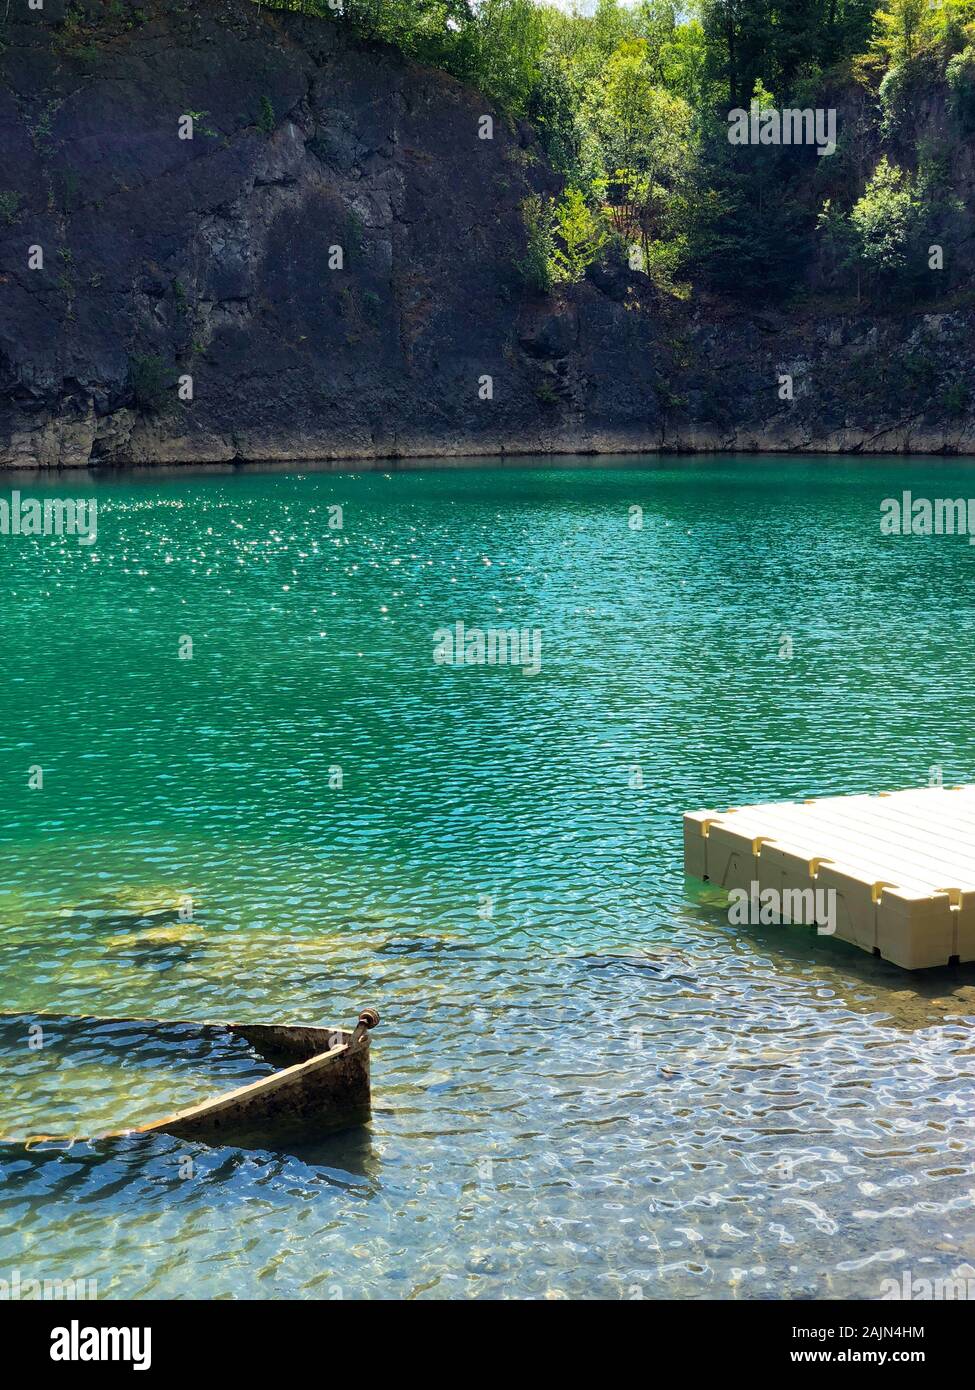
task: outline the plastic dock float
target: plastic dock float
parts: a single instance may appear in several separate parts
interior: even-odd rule
[[[684,820],[685,868],[687,874],[730,890],[765,891],[833,890],[831,920],[835,936],[909,970],[975,960],[975,785],[950,788],[933,787],[867,795],[856,795],[685,813]]]

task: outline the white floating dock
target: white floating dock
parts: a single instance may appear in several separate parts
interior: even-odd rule
[[[950,788],[933,787],[869,795],[847,796],[686,813],[684,817],[685,865],[686,873],[728,889],[798,891],[810,888],[835,891],[835,936],[910,970],[975,960],[975,785]]]

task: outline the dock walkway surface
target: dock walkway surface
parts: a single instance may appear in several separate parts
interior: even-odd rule
[[[854,795],[685,813],[684,820],[685,868],[688,874],[732,890],[743,890],[754,896],[771,890],[794,901],[797,893],[813,889],[819,901],[828,893],[831,910],[827,929],[840,938],[910,970],[975,960],[975,785],[947,788],[938,786],[867,795]]]

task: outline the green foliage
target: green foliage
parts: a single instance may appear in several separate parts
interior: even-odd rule
[[[346,0],[346,18],[361,34],[393,44],[419,62],[438,65],[457,76],[478,86],[486,95],[512,114],[523,115],[537,83],[544,46],[544,20],[533,0],[483,0],[475,7],[462,0]],[[328,14],[327,0],[308,0],[301,8]]]
[[[880,161],[861,198],[856,202],[851,213],[851,223],[859,239],[860,250],[865,263],[877,273],[882,274],[901,269],[905,263],[905,248],[909,239],[911,224],[917,210],[917,200],[910,177],[884,156]]]
[[[86,29],[86,19],[83,9],[77,5],[71,4],[65,7],[58,40],[61,46],[67,48],[75,47],[83,41]]]
[[[850,215],[850,222],[856,238],[856,253],[868,283],[876,289],[904,295],[917,285],[926,262],[922,254],[927,248],[923,241],[924,210],[915,182],[907,172],[883,156],[878,164],[862,196],[854,205]]]
[[[537,81],[526,104],[526,114],[536,131],[554,169],[572,183],[591,183],[598,166],[599,154],[598,147],[581,116],[578,99],[566,60],[547,52],[540,60]]]
[[[185,286],[179,278],[174,278],[172,282],[172,287],[175,309],[177,317],[181,319],[185,318],[189,310],[189,302]]]
[[[452,59],[466,39],[471,14],[465,0],[345,0],[345,20],[363,36],[393,44],[408,56],[420,62],[450,67]],[[305,0],[304,4],[283,6],[303,9],[328,17],[335,17],[326,0]]]
[[[941,405],[947,414],[953,416],[963,415],[967,412],[971,397],[970,387],[964,381],[958,381],[948,386],[940,393],[939,400]]]
[[[707,76],[728,106],[747,106],[757,78],[777,93],[791,92],[797,80],[814,68],[825,67],[861,51],[870,35],[873,0],[757,0],[700,0],[700,14],[706,49]]]
[[[946,75],[949,91],[949,101],[952,112],[964,134],[975,134],[975,46],[969,45],[951,57],[946,68]]]
[[[553,278],[575,284],[582,280],[588,267],[597,259],[607,241],[609,233],[601,219],[587,204],[581,191],[571,188],[554,210],[554,220],[558,239],[552,254]]]
[[[175,382],[175,375],[160,356],[151,355],[134,355],[129,358],[128,385],[136,408],[146,415],[158,414],[168,401],[168,394]]]
[[[930,15],[930,41],[946,59],[964,49],[975,37],[975,0],[941,0]]]
[[[118,0],[112,0],[107,9],[107,16],[112,22],[121,24],[127,30],[140,26],[146,22],[146,13],[141,9],[134,9]]]
[[[555,281],[552,268],[555,254],[553,215],[550,204],[534,193],[524,200],[521,208],[526,234],[526,254],[515,263],[525,287],[539,294],[549,294]]]
[[[525,286],[536,293],[549,294],[556,283],[578,283],[584,278],[586,271],[599,257],[610,238],[610,233],[600,212],[590,207],[580,189],[569,189],[560,201],[548,199],[532,194],[522,202],[522,213],[526,234],[526,252],[516,265]]]
[[[782,148],[731,145],[721,137],[709,143],[705,168],[690,201],[685,271],[721,293],[759,302],[786,298],[798,289],[808,266],[811,228],[791,189]]]
[[[262,95],[260,102],[260,106],[257,124],[264,133],[270,134],[275,130],[276,120],[274,109],[270,99],[267,95]]]
[[[661,84],[695,107],[703,105],[707,92],[707,78],[708,56],[704,31],[699,21],[692,20],[673,28],[661,42],[657,55],[657,67]]]
[[[918,54],[930,33],[931,23],[930,19],[931,11],[927,0],[890,0],[889,9],[878,9],[874,17],[875,30],[871,47],[883,60],[887,67],[896,67],[911,63]]]
[[[956,247],[966,240],[950,195],[950,150],[919,149],[916,114],[919,100],[944,80],[956,133],[975,133],[975,0],[602,0],[572,9],[562,0],[344,0],[340,19],[329,0],[262,0],[283,9],[300,10],[352,29],[361,40],[392,44],[411,60],[439,67],[480,90],[494,109],[512,120],[527,118],[567,191],[560,200],[534,194],[522,203],[527,243],[514,262],[526,288],[547,294],[558,281],[577,282],[612,240],[628,254],[633,246],[657,287],[668,294],[688,293],[686,280],[755,302],[782,299],[806,287],[882,297],[911,296],[932,288],[925,237]],[[840,109],[837,153],[821,160],[809,149],[729,145],[727,115],[731,107],[747,108],[754,96],[761,106]],[[493,186],[506,191],[535,182],[536,147],[504,136],[508,169],[493,175]],[[274,111],[264,97],[258,125],[273,130]],[[887,140],[888,158],[877,163],[878,145]]]
[[[545,45],[544,23],[538,6],[531,0],[481,0],[472,28],[470,49],[471,75],[481,89],[506,110],[518,115],[524,114],[539,78],[540,65]]]
[[[820,245],[821,262],[826,279],[834,284],[843,284],[849,279],[850,273],[859,271],[859,245],[857,233],[852,224],[849,215],[845,213],[828,198],[817,219],[817,228]],[[860,285],[858,277],[857,286],[859,293]]]
[[[858,299],[864,290],[873,298],[894,301],[930,295],[951,281],[946,270],[934,271],[929,259],[931,251],[945,240],[944,232],[960,209],[950,190],[948,162],[944,148],[923,142],[918,151],[918,171],[913,175],[884,155],[847,215],[827,199],[818,220],[822,264],[827,280],[839,287],[855,283]]]
[[[881,132],[885,137],[902,137],[909,141],[917,123],[917,108],[926,90],[938,82],[938,59],[928,50],[906,63],[890,68],[881,80],[878,95],[883,117]]]
[[[940,207],[946,210],[955,205],[951,184],[951,149],[942,141],[926,138],[917,142],[916,153],[917,163],[916,186],[923,203],[931,209]]]
[[[3,190],[0,194],[0,220],[4,225],[11,226],[16,219],[21,204],[21,195],[15,191]]]
[[[63,19],[55,31],[55,43],[66,57],[89,65],[96,62],[100,56],[100,51],[93,41],[95,31],[89,18],[81,6],[72,4],[65,8]]]
[[[888,5],[877,10],[873,18],[873,30],[867,51],[858,61],[864,74],[881,84],[883,100],[891,125],[906,114],[897,104],[909,91],[912,81],[920,77],[942,76],[949,60],[975,38],[975,0],[891,0]]]
[[[598,138],[605,173],[595,189],[604,198],[614,229],[619,235],[648,249],[650,242],[672,233],[683,212],[683,203],[693,159],[694,114],[687,100],[655,82],[655,64],[648,40],[624,40],[605,64],[602,82],[591,93],[584,107],[588,124]]]
[[[201,124],[210,113],[207,111],[195,111],[191,110],[184,113],[193,119],[195,126],[199,126],[199,133],[210,138],[219,138],[219,132],[210,126]]]

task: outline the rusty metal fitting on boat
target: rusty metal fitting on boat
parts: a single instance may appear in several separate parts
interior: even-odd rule
[[[380,1020],[380,1016],[377,1009],[370,1007],[361,1011],[358,1018],[358,1022],[349,1044],[350,1048],[354,1048],[365,1040],[368,1035],[368,1031],[377,1026]]]

